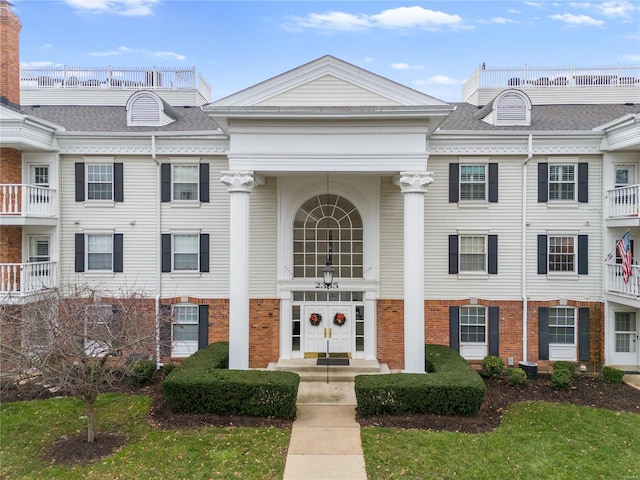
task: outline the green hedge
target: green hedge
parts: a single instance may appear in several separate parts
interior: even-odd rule
[[[426,413],[444,415],[464,415],[469,416],[477,414],[484,400],[486,388],[481,377],[459,354],[447,346],[437,345],[426,345],[425,350],[426,364],[433,367],[435,373],[418,374],[360,375],[355,378],[355,390],[359,412],[363,417],[382,414],[399,415],[414,413]]]
[[[167,405],[174,413],[210,413],[222,415],[243,415],[265,417],[292,418],[295,416],[299,377],[296,373],[250,370],[229,370],[221,367],[228,365],[228,344],[220,342],[198,351],[170,373],[163,382],[163,389]]]

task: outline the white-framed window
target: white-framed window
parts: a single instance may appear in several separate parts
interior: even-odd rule
[[[459,238],[460,244],[459,258],[460,266],[460,272],[487,272],[487,255],[486,236],[465,236],[461,235]]]
[[[198,305],[192,304],[175,304],[173,309],[171,333],[172,351],[171,355],[175,357],[186,357],[196,352],[198,348],[198,332],[199,314]]]
[[[460,307],[460,342],[461,346],[465,344],[478,344],[487,345],[487,309],[483,306],[471,305],[473,306],[464,306]]]
[[[113,200],[113,186],[114,182],[113,171],[113,164],[95,164],[89,163],[87,166],[87,200]]]
[[[113,321],[114,317],[114,313],[112,305],[97,303],[86,306],[86,311],[83,336],[84,342],[85,354],[94,357],[103,357],[108,354],[117,343],[119,336],[119,328]]]
[[[28,251],[29,255],[28,260],[29,263],[40,262],[50,262],[50,236],[38,235],[31,235],[28,239]]]
[[[197,234],[174,234],[172,237],[172,242],[173,250],[172,254],[173,258],[173,271],[199,271],[200,236]]]
[[[173,194],[172,199],[176,201],[199,201],[199,173],[200,169],[199,165],[193,165],[175,164],[171,166],[173,167],[172,183],[172,188]]]
[[[634,185],[636,181],[635,178],[635,165],[624,164],[615,165],[615,188],[618,188],[627,186]]]
[[[460,164],[460,201],[479,200],[487,200],[487,165],[483,164]]]
[[[572,307],[549,307],[549,346],[556,345],[569,346],[576,347],[576,309]]]
[[[113,271],[113,234],[86,234],[86,239],[87,271]]]
[[[31,165],[30,170],[31,180],[31,184],[41,187],[47,188],[50,186],[49,165]]]
[[[577,262],[576,256],[577,252],[576,245],[576,236],[548,236],[548,272],[576,272]]]
[[[549,201],[572,201],[576,200],[576,164],[549,164]]]

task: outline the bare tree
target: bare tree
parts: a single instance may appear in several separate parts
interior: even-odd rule
[[[16,375],[37,374],[43,382],[57,387],[63,392],[81,399],[85,404],[87,420],[87,441],[92,444],[96,437],[96,419],[95,402],[100,392],[111,390],[124,378],[131,363],[143,358],[153,358],[159,348],[159,322],[153,299],[138,292],[119,292],[115,295],[85,286],[72,285],[49,291],[22,305],[2,308],[1,344],[3,375],[12,374]]]

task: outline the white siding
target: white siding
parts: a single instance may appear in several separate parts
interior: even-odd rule
[[[255,298],[274,298],[276,294],[277,263],[277,183],[275,178],[268,178],[264,185],[256,187],[251,194],[250,257],[250,297]]]
[[[385,105],[401,105],[394,101],[330,75],[326,75],[322,77],[256,104],[262,106],[353,106],[374,105],[378,106]]]
[[[403,244],[404,234],[404,223],[403,219],[404,203],[403,195],[398,186],[394,185],[391,177],[382,177],[380,184],[381,193],[380,208],[380,296],[384,299],[402,299],[404,294],[403,288],[404,262],[404,248]]]

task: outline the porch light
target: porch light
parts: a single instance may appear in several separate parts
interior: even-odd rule
[[[322,271],[322,274],[325,287],[328,288],[333,284],[334,274],[334,270],[329,260],[326,264],[326,265]]]

